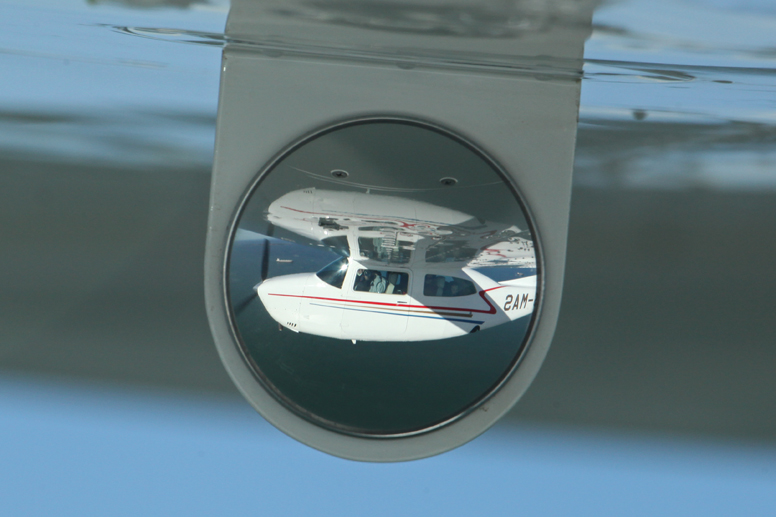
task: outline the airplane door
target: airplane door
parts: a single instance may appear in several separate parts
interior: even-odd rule
[[[370,269],[362,266],[354,265],[352,273],[349,277],[347,288],[344,293],[342,321],[341,326],[343,339],[371,341],[405,341],[410,301],[409,292],[410,276],[408,272],[387,267]]]
[[[478,287],[459,271],[416,271],[416,276],[412,291],[413,305],[417,307],[418,317],[410,318],[407,332],[416,339],[430,340],[445,339],[468,334],[474,329],[483,325],[486,317],[481,311],[488,308],[478,294]]]

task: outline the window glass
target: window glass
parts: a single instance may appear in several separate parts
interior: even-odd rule
[[[322,239],[321,243],[330,248],[339,254],[345,256],[349,256],[350,254],[349,244],[345,235],[341,235],[339,236],[335,236]]]
[[[392,271],[385,271],[362,269],[358,269],[354,284],[353,291],[370,292],[384,294],[393,294],[402,295],[407,293],[409,274]]]
[[[341,289],[344,281],[348,266],[348,258],[342,257],[329,264],[315,274],[320,278],[320,279],[336,288]]]
[[[436,275],[429,274],[425,276],[423,295],[428,296],[437,297],[451,297],[472,295],[476,293],[476,288],[473,282],[463,279],[450,276]]]

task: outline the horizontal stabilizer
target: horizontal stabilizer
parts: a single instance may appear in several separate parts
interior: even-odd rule
[[[507,280],[501,281],[497,283],[503,285],[519,287],[527,287],[536,288],[537,281],[537,277],[538,276],[534,275],[529,276]]]

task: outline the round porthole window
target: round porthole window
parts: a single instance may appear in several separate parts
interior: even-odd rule
[[[519,192],[499,165],[473,144],[438,126],[402,119],[366,119],[335,125],[301,139],[259,171],[236,213],[229,238],[224,273],[224,296],[235,344],[256,383],[287,411],[325,431],[366,439],[397,439],[435,432],[475,411],[509,379],[529,344],[541,297],[542,275],[536,232]]]

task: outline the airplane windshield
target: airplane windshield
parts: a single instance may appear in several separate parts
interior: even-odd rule
[[[451,297],[472,295],[476,293],[475,285],[470,281],[463,279],[450,276],[435,275],[429,274],[425,276],[423,296],[442,297]]]
[[[407,273],[403,273],[391,271],[381,271],[375,270],[359,269],[357,273],[353,289],[355,291],[402,295],[407,293],[408,280],[409,276]]]
[[[348,265],[348,258],[342,257],[329,264],[319,271],[316,274],[319,278],[328,284],[341,290],[347,271]]]

